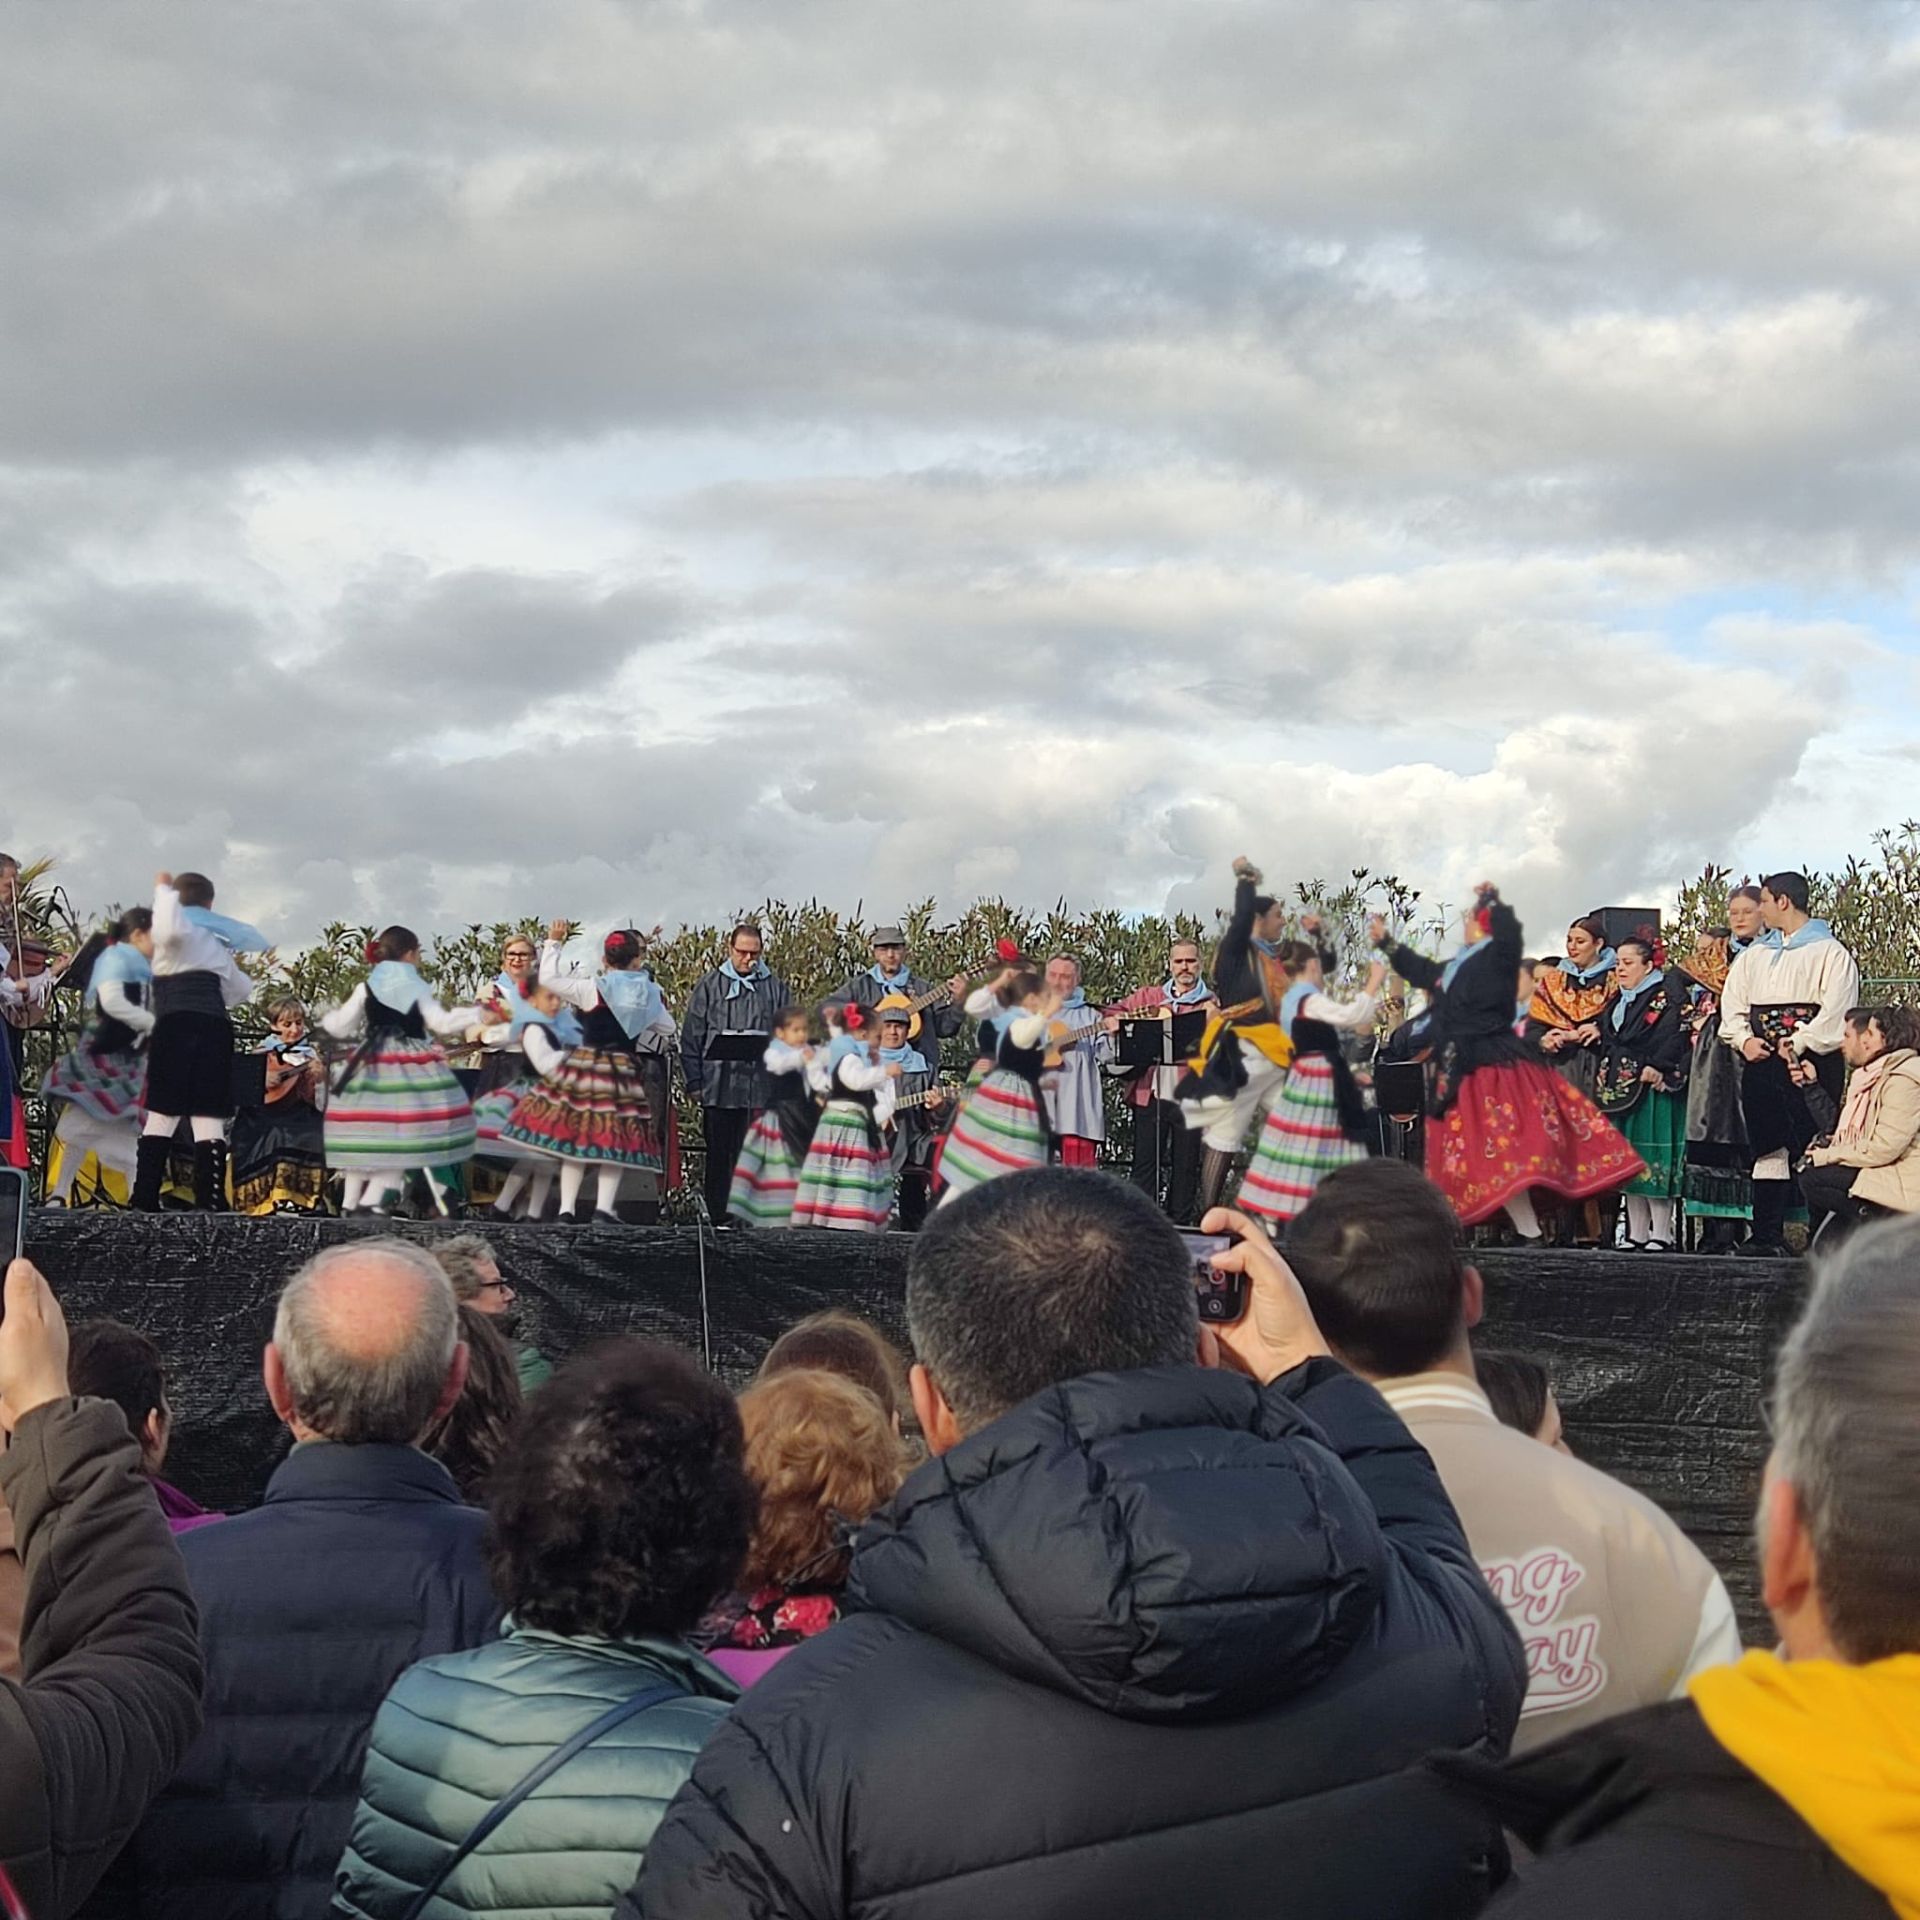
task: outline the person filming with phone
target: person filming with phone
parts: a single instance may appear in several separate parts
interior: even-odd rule
[[[854,1538],[843,1621],[789,1653],[716,1730],[662,1824],[623,1916],[814,1920],[909,1906],[917,1916],[1132,1920],[1202,1912],[1211,1920],[1412,1920],[1477,1911],[1502,1852],[1493,1826],[1457,1815],[1421,1763],[1432,1751],[1504,1752],[1527,1686],[1521,1645],[1481,1578],[1433,1465],[1377,1393],[1332,1359],[1294,1278],[1251,1221],[1217,1208],[1201,1224],[1218,1239],[1197,1251],[1136,1187],[1089,1171],[1038,1168],[985,1183],[935,1213],[914,1243],[907,1284],[913,1399],[931,1456]]]

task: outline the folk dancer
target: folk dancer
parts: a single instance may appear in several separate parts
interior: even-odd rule
[[[707,1041],[716,1034],[748,1031],[770,1035],[776,1015],[794,1000],[787,986],[765,963],[763,934],[757,925],[744,922],[732,929],[724,962],[694,986],[679,1034],[685,1084],[702,1109],[705,1152],[703,1190],[708,1216],[716,1226],[727,1221],[733,1167],[755,1118],[768,1104],[768,1077],[762,1060],[726,1061],[707,1058]]]
[[[114,925],[110,942],[92,961],[83,988],[84,1024],[77,1044],[49,1069],[41,1090],[45,1099],[61,1104],[48,1167],[47,1203],[71,1206],[79,1177],[90,1170],[93,1193],[103,1195],[108,1172],[131,1184],[144,1108],[147,1071],[146,1040],[155,1024],[151,1005],[152,916],[149,908],[130,908]]]
[[[1736,1252],[1774,1259],[1785,1255],[1784,1220],[1793,1195],[1793,1166],[1822,1129],[1815,1091],[1836,1111],[1844,1096],[1844,1067],[1840,1052],[1847,1012],[1859,1002],[1860,980],[1857,964],[1823,919],[1811,917],[1809,884],[1802,873],[1776,873],[1762,882],[1760,910],[1766,928],[1780,937],[1778,945],[1756,944],[1733,962],[1728,974],[1721,1007],[1721,1041],[1740,1058],[1742,1111],[1752,1157],[1753,1230]]]
[[[1042,1080],[1049,1025],[1056,1008],[1039,973],[1017,956],[990,982],[975,990],[964,1005],[967,1014],[992,1029],[996,1063],[965,1094],[940,1151],[939,1170],[944,1186],[939,1205],[999,1176],[1049,1164],[1052,1146]]]
[[[327,1171],[324,1120],[327,1073],[309,1031],[306,1009],[298,999],[284,997],[269,1009],[270,1034],[256,1050],[265,1054],[265,1102],[241,1108],[235,1115],[229,1161],[234,1211],[259,1217],[274,1213],[317,1214],[326,1212]]]
[[[808,1065],[809,1084],[824,1103],[801,1170],[791,1221],[792,1227],[877,1232],[885,1229],[892,1212],[892,1163],[881,1136],[891,1122],[899,1069],[879,1059],[877,1025],[871,1012],[853,1001],[827,1010],[832,1037],[823,1054]]]
[[[780,1011],[762,1061],[768,1078],[768,1105],[756,1118],[736,1162],[729,1195],[728,1214],[739,1225],[764,1230],[791,1226],[800,1180],[819,1116],[819,1105],[808,1082],[808,1068],[822,1050],[811,1043],[807,1009],[794,1004]]]
[[[892,1126],[887,1134],[896,1196],[896,1215],[903,1231],[918,1231],[932,1204],[933,1163],[939,1139],[936,1123],[945,1098],[929,1060],[910,1038],[912,1014],[905,996],[885,996],[873,1009],[879,1028],[879,1061],[898,1070]]]
[[[490,1210],[501,1219],[519,1216],[536,1221],[544,1217],[558,1163],[546,1152],[525,1147],[501,1137],[531,1080],[552,1080],[584,1037],[580,1022],[552,985],[543,984],[534,970],[521,975],[514,989],[514,1017],[504,1024],[508,1037],[526,1064],[526,1074],[474,1102],[479,1151],[508,1163],[510,1169]],[[482,1043],[498,1049],[503,1027],[498,1024],[487,1029]]]
[[[964,1002],[970,987],[966,974],[957,974],[941,985],[922,977],[910,964],[905,931],[896,924],[877,927],[871,938],[872,965],[845,984],[830,1004],[857,1004],[871,1011],[890,996],[904,996],[914,1007],[909,1037],[926,1062],[928,1070],[937,1076],[943,1068],[943,1043],[959,1034],[965,1023]]]
[[[265,953],[269,944],[256,929],[214,911],[215,887],[205,875],[159,873],[152,907],[154,1027],[149,1043],[146,1118],[138,1148],[132,1207],[143,1212],[157,1211],[173,1138],[182,1119],[188,1119],[193,1140],[195,1207],[214,1211],[224,1204],[227,1125],[232,1116],[234,1035],[229,1010],[251,998],[252,983],[235,962],[237,953]]]
[[[368,975],[340,1007],[325,1015],[320,1023],[335,1040],[360,1042],[334,1083],[323,1123],[327,1164],[342,1177],[341,1213],[385,1213],[400,1195],[411,1172],[463,1165],[474,1154],[475,1130],[471,1104],[440,1043],[442,1039],[473,1040],[484,1030],[484,1016],[478,1006],[446,1009],[419,972],[420,942],[410,928],[396,924],[383,929],[367,946]],[[437,1206],[444,1206],[440,1187],[429,1177],[427,1184]]]
[[[1538,1242],[1541,1233],[1531,1194],[1537,1188],[1577,1201],[1612,1191],[1644,1171],[1644,1164],[1584,1093],[1545,1065],[1536,1051],[1513,1033],[1513,999],[1523,948],[1519,922],[1489,882],[1466,915],[1461,949],[1443,966],[1390,939],[1384,917],[1373,916],[1370,936],[1402,978],[1430,994],[1431,1073],[1425,1168],[1464,1225],[1472,1226],[1505,1211],[1524,1242]]]
[[[1327,1171],[1368,1157],[1367,1140],[1375,1133],[1342,1048],[1342,1035],[1371,1031],[1387,975],[1386,960],[1375,957],[1360,995],[1348,1001],[1335,1000],[1325,990],[1326,964],[1320,949],[1293,941],[1280,950],[1291,983],[1281,1001],[1280,1017],[1292,1043],[1292,1061],[1282,1088],[1269,1107],[1256,1147],[1240,1184],[1237,1205],[1279,1232],[1305,1209]]]
[[[1603,1020],[1606,1037],[1596,1089],[1597,1102],[1641,1158],[1646,1170],[1625,1186],[1626,1238],[1630,1249],[1669,1252],[1680,1242],[1676,1212],[1685,1177],[1686,1086],[1691,1063],[1692,1035],[1683,976],[1667,973],[1657,936],[1650,932],[1620,940],[1617,947],[1618,994]]]
[[[1056,1007],[1050,1021],[1047,1065],[1050,1069],[1043,1082],[1048,1118],[1062,1166],[1095,1168],[1107,1133],[1102,1070],[1112,1059],[1117,1016],[1106,1016],[1086,1003],[1078,960],[1066,955],[1054,955],[1047,963],[1045,977],[1048,997]]]
[[[1729,893],[1726,924],[1700,933],[1684,968],[1692,983],[1693,1050],[1688,1088],[1685,1217],[1699,1221],[1702,1250],[1724,1254],[1749,1232],[1752,1218],[1751,1154],[1741,1108],[1742,1059],[1721,1040],[1721,1002],[1730,966],[1756,942],[1773,941],[1760,917],[1760,887],[1746,883]]]
[[[1161,1205],[1175,1224],[1190,1225],[1196,1221],[1200,1151],[1199,1135],[1187,1126],[1173,1093],[1183,1069],[1170,1065],[1137,1068],[1128,1073],[1123,1097],[1132,1117],[1131,1180]],[[1127,1017],[1169,1019],[1175,1014],[1218,1005],[1203,976],[1200,944],[1182,937],[1170,944],[1166,979],[1154,989],[1142,989],[1127,1002]]]
[[[1572,921],[1566,932],[1566,956],[1556,963],[1537,967],[1528,1007],[1528,1035],[1553,1066],[1584,1092],[1593,1093],[1604,1043],[1603,1019],[1617,996],[1615,949],[1606,940],[1604,922],[1595,914]]]
[[[654,1110],[641,1057],[644,1036],[673,1030],[659,987],[644,964],[645,944],[638,932],[625,928],[608,935],[602,947],[603,970],[592,978],[566,965],[561,957],[568,923],[555,921],[541,952],[539,981],[580,1013],[583,1038],[551,1075],[529,1086],[501,1134],[502,1142],[545,1153],[560,1162],[560,1206],[563,1217],[572,1217],[589,1167],[596,1172],[595,1222],[621,1225],[615,1209],[623,1173],[640,1171],[657,1177],[665,1165],[662,1119]]]
[[[1201,1129],[1202,1158],[1199,1205],[1203,1213],[1220,1202],[1234,1156],[1239,1152],[1255,1117],[1277,1089],[1291,1056],[1291,1044],[1276,1016],[1288,984],[1276,956],[1285,914],[1277,899],[1257,892],[1262,876],[1243,855],[1232,864],[1237,884],[1233,913],[1215,956],[1215,981],[1219,1007],[1208,1024],[1200,1050],[1176,1087],[1188,1126]]]

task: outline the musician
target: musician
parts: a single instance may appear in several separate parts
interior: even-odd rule
[[[877,927],[872,937],[873,965],[850,981],[831,999],[838,1004],[854,1003],[871,1010],[888,994],[898,994],[926,1004],[912,1041],[936,1076],[943,1067],[942,1043],[958,1034],[965,1022],[964,1005],[970,986],[966,974],[956,974],[941,987],[918,974],[910,965],[905,933],[898,925]]]
[[[1049,1068],[1057,1054],[1059,1067],[1047,1075],[1042,1084],[1050,1126],[1057,1140],[1061,1165],[1091,1168],[1098,1164],[1098,1149],[1107,1137],[1101,1069],[1112,1059],[1115,1018],[1087,1005],[1078,960],[1060,953],[1048,960],[1044,975],[1048,998],[1058,1003],[1050,1024]]]
[[[325,1213],[327,1176],[323,1110],[326,1084],[324,1067],[309,1030],[306,1008],[298,999],[284,998],[269,1009],[271,1035],[255,1049],[265,1055],[265,1104],[236,1112],[232,1133],[231,1162],[234,1211],[244,1215]]]
[[[1164,1182],[1164,1210],[1176,1224],[1191,1225],[1196,1221],[1200,1151],[1199,1134],[1188,1126],[1173,1094],[1183,1070],[1176,1065],[1141,1067],[1128,1075],[1124,1096],[1134,1118],[1131,1179],[1160,1204]],[[1167,978],[1156,988],[1142,988],[1129,1002],[1157,996],[1159,1003],[1148,1017],[1169,1018],[1175,1013],[1217,1006],[1212,990],[1203,979],[1201,949],[1197,940],[1176,939],[1169,948]]]
[[[905,1008],[883,1005],[879,1010],[879,1061],[900,1071],[895,1082],[896,1110],[889,1136],[893,1175],[897,1185],[897,1215],[901,1229],[916,1232],[930,1209],[933,1158],[937,1140],[936,1121],[941,1100],[932,1066],[909,1037],[910,1018]],[[925,1104],[902,1108],[898,1103],[918,1098]]]
[[[1783,1224],[1793,1191],[1793,1166],[1820,1130],[1821,1094],[1837,1108],[1844,1094],[1845,1069],[1839,1052],[1847,1013],[1860,999],[1859,970],[1850,952],[1834,938],[1827,921],[1810,916],[1810,890],[1805,874],[1788,871],[1769,876],[1761,885],[1760,916],[1776,944],[1758,942],[1738,955],[1729,969],[1721,1003],[1721,1040],[1741,1059],[1741,1105],[1752,1161],[1753,1234],[1736,1252],[1773,1259],[1785,1255]]]
[[[182,1117],[190,1121],[194,1145],[194,1204],[201,1211],[219,1210],[224,1200],[227,1126],[233,1112],[232,1083],[233,1030],[228,1010],[251,997],[251,983],[235,962],[236,952],[266,952],[267,942],[255,929],[213,911],[214,884],[201,873],[158,874],[152,913],[155,1029],[149,1046],[148,1114],[137,1153],[137,1172],[131,1204],[136,1211],[157,1212],[172,1139]]]
[[[765,964],[763,931],[755,924],[743,922],[731,931],[725,962],[695,985],[680,1031],[680,1047],[686,1085],[702,1107],[705,1148],[704,1196],[710,1219],[717,1225],[727,1221],[733,1170],[750,1127],[768,1101],[768,1074],[762,1061],[720,1061],[706,1058],[708,1037],[727,1032],[772,1033],[776,1015],[794,999],[786,984]]]

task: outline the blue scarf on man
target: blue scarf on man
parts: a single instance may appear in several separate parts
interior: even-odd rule
[[[914,1046],[909,1043],[898,1047],[880,1047],[879,1058],[885,1064],[901,1066],[903,1074],[923,1074],[930,1071],[927,1061]]]
[[[888,975],[876,961],[868,970],[868,976],[888,992],[910,993],[913,976],[910,967],[903,963],[896,973]]]
[[[1174,1006],[1187,1006],[1209,998],[1212,992],[1203,977],[1197,978],[1194,987],[1184,990],[1178,989],[1171,976],[1163,983],[1163,993],[1167,1004]]]
[[[747,994],[751,987],[771,978],[770,970],[763,959],[758,959],[745,975],[739,974],[731,958],[720,967],[720,972],[726,983],[725,999],[729,1001]]]

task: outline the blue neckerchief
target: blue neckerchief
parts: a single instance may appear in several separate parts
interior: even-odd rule
[[[1617,956],[1612,946],[1607,946],[1586,968],[1576,968],[1568,961],[1562,961],[1562,971],[1565,977],[1579,985],[1590,985],[1603,976],[1612,974],[1617,964]]]
[[[1086,1008],[1084,988],[1076,988],[1073,992],[1064,998],[1058,1010],[1060,1015]]]
[[[185,905],[181,910],[183,917],[219,940],[235,953],[262,953],[269,950],[270,942],[256,928],[205,907]]]
[[[1283,995],[1279,1010],[1278,1023],[1283,1033],[1288,1032],[1304,1001],[1317,990],[1311,982],[1303,979],[1294,982]]]
[[[769,968],[763,960],[756,960],[753,967],[743,977],[730,959],[723,963],[719,971],[726,981],[725,999],[730,1001],[747,993],[752,985],[765,981],[771,977]]]
[[[1791,936],[1783,938],[1776,929],[1773,938],[1780,946],[1782,951],[1794,950],[1832,937],[1830,922],[1820,918],[1810,918],[1807,923]]]
[[[898,972],[892,975],[885,974],[877,962],[868,968],[868,976],[888,991],[909,993],[912,976],[911,968],[903,963]]]
[[[97,1006],[100,986],[113,982],[130,985],[148,983],[153,975],[148,959],[129,943],[115,942],[107,947],[95,961],[85,997],[86,1006]]]
[[[1748,939],[1732,936],[1729,941],[1730,953],[1736,956],[1752,947],[1778,949],[1784,945],[1783,936],[1777,929],[1766,929],[1761,934]]]
[[[396,1012],[406,1013],[432,996],[422,976],[413,964],[388,960],[373,966],[366,983],[369,994]]]
[[[643,969],[604,972],[597,977],[596,986],[602,1002],[614,1015],[629,1038],[636,1038],[649,1027],[657,1023],[664,1013],[664,999],[650,972]]]
[[[879,1052],[880,1061],[890,1065],[899,1065],[906,1074],[930,1072],[927,1061],[911,1043],[895,1048],[882,1047]]]
[[[1611,1024],[1616,1033],[1623,1032],[1629,1016],[1640,997],[1659,985],[1665,977],[1663,969],[1655,968],[1630,992],[1623,989],[1610,1011]]]
[[[1493,944],[1489,939],[1463,945],[1445,965],[1437,985],[1437,990],[1444,991],[1451,987],[1463,966],[1477,954],[1489,948]]]
[[[836,1072],[841,1061],[856,1054],[865,1055],[868,1047],[868,1041],[860,1035],[841,1033],[833,1037],[828,1050],[828,1066],[830,1075]]]
[[[1273,957],[1277,952],[1277,944],[1254,934],[1251,938],[1250,944],[1256,949],[1268,957]]]
[[[1193,988],[1183,991],[1179,990],[1170,975],[1162,987],[1167,1004],[1178,1006],[1193,1004],[1210,996],[1211,991],[1203,977],[1198,978]]]

